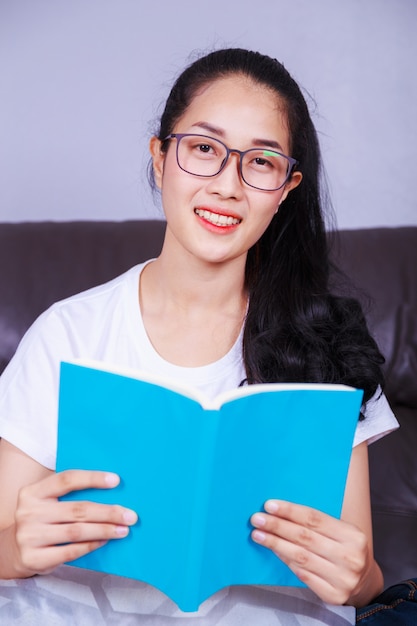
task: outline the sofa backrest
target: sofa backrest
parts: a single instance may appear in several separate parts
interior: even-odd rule
[[[387,386],[386,391],[392,401],[397,405],[417,407],[417,227],[403,227],[399,228],[381,228],[345,231],[341,233],[340,247],[333,256],[357,288],[357,295],[362,302],[370,328],[386,360],[385,370]]]
[[[385,393],[401,426],[398,430],[369,447],[372,508],[375,555],[383,570],[386,585],[417,575],[417,227],[404,227],[346,231],[341,234],[340,249],[335,251],[335,257],[358,288],[357,294],[362,302],[370,328],[386,359],[385,367],[386,383]]]
[[[37,222],[0,224],[0,373],[4,368],[14,351],[22,335],[35,318],[53,302],[110,279],[137,263],[157,255],[161,249],[165,228],[164,222],[157,220],[119,222]],[[386,358],[387,393],[395,404],[417,407],[416,361],[417,325],[416,313],[417,307],[417,227],[403,227],[341,231],[334,247],[333,256],[357,289],[356,294],[362,301],[371,329]]]
[[[57,301],[111,279],[135,264],[158,255],[161,248],[166,224],[159,220],[112,222],[36,222],[0,224],[0,374],[11,358],[23,334],[40,313]]]

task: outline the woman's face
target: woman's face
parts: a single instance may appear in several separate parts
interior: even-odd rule
[[[162,202],[167,221],[167,241],[176,248],[209,263],[220,263],[239,258],[244,262],[248,251],[265,231],[281,203],[292,189],[299,184],[302,175],[296,171],[283,188],[276,191],[262,191],[248,186],[241,178],[239,168],[239,155],[232,153],[224,169],[217,175],[210,178],[194,176],[179,168],[176,158],[176,139],[172,139],[166,153],[160,152],[161,143],[156,137],[150,141],[156,182],[162,193]],[[285,111],[276,95],[266,87],[255,83],[246,77],[235,75],[212,82],[200,91],[173,129],[173,133],[192,133],[201,134],[221,140],[230,148],[244,150],[261,146],[268,150],[274,149],[290,156],[290,140],[287,128]]]

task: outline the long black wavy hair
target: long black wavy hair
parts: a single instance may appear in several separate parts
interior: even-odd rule
[[[272,90],[284,105],[289,132],[291,156],[299,162],[297,167],[302,173],[302,182],[290,192],[261,238],[248,252],[245,278],[250,299],[243,336],[243,355],[248,383],[269,382],[320,382],[348,384],[364,390],[364,403],[371,398],[384,381],[381,366],[384,360],[368,331],[362,310],[356,299],[332,295],[329,286],[331,266],[321,198],[321,158],[318,138],[304,97],[298,85],[282,64],[266,55],[236,47],[212,52],[196,60],[179,76],[168,97],[157,135],[161,141],[169,135],[196,95],[203,87],[217,79],[233,75],[243,75]]]

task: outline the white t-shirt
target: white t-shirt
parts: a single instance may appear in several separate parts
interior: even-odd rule
[[[141,264],[109,282],[57,303],[40,316],[23,338],[14,357],[0,378],[0,435],[47,468],[55,469],[57,438],[57,416],[59,368],[61,360],[92,359],[110,363],[115,366],[142,369],[184,382],[198,388],[211,398],[221,392],[238,386],[245,377],[241,348],[242,335],[228,353],[219,361],[202,367],[190,368],[177,366],[167,362],[154,349],[146,333],[140,311],[138,293],[140,273],[145,264]],[[366,419],[358,423],[354,445],[366,440],[373,441],[394,429],[398,425],[384,396],[377,395],[367,404]],[[331,608],[339,613],[349,607]],[[298,598],[300,590],[292,595]],[[288,589],[279,593],[288,594]]]

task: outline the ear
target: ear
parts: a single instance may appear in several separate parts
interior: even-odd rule
[[[156,136],[152,136],[150,140],[149,147],[152,159],[155,182],[158,188],[161,189],[162,185],[163,171],[164,167],[165,155],[161,149],[162,143]]]
[[[298,171],[295,171],[287,182],[284,187],[283,193],[280,200],[279,204],[281,204],[287,197],[291,190],[295,189],[300,183],[302,179],[302,173]]]

